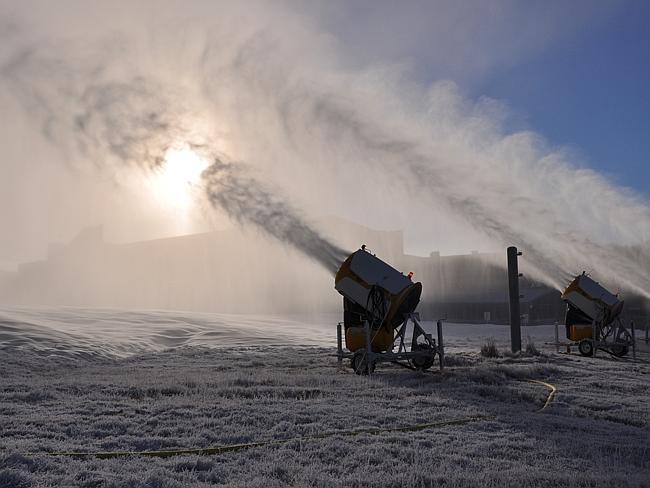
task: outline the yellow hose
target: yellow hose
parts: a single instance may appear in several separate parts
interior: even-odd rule
[[[242,444],[236,444],[204,448],[151,451],[131,451],[93,452],[51,452],[46,454],[52,456],[63,456],[79,458],[91,458],[108,459],[112,458],[134,456],[157,457],[163,458],[181,455],[214,455],[258,447],[283,444],[295,441],[305,441],[314,440],[337,436],[354,436],[364,434],[375,435],[390,432],[409,432],[454,425],[460,425],[493,419],[493,416],[475,416],[438,422],[412,425],[403,427],[368,429],[349,431],[341,431],[311,436]],[[45,453],[30,453],[30,455],[43,454]]]
[[[529,379],[527,382],[540,384],[548,388],[550,392],[544,405],[539,411],[545,410],[551,403],[556,395],[557,389],[554,385],[540,380]]]
[[[347,431],[339,431],[311,436],[269,441],[219,446],[204,448],[198,448],[171,450],[147,451],[121,451],[99,452],[52,452],[44,454],[52,456],[62,456],[80,458],[93,458],[106,459],[133,456],[158,457],[162,458],[183,455],[213,455],[265,446],[285,444],[294,441],[305,441],[314,440],[337,436],[355,436],[363,434],[375,435],[383,433],[396,432],[409,432],[454,425],[461,425],[469,423],[490,420],[496,418],[492,416],[474,416],[431,423],[418,424],[401,427],[368,429]],[[554,385],[540,380],[528,379],[526,382],[540,384],[548,388],[550,392],[545,403],[539,411],[545,410],[551,403],[556,395],[557,389]],[[30,455],[43,454],[45,453],[30,453]]]

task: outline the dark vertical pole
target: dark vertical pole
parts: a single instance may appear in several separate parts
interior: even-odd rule
[[[509,290],[510,316],[511,338],[511,349],[513,353],[517,352],[521,350],[521,328],[520,305],[518,261],[518,256],[522,254],[517,251],[516,247],[512,246],[507,249],[508,276]]]
[[[365,355],[366,363],[366,371],[369,376],[371,373],[371,365],[373,362],[373,357],[370,325],[369,324],[368,320],[365,320],[364,323],[365,339],[366,349]]]
[[[442,320],[437,320],[438,349],[440,364],[440,370],[443,371],[444,369],[444,350],[443,337],[442,324]]]
[[[343,355],[342,344],[342,325],[340,321],[337,325],[337,348],[338,364],[340,368],[342,364]]]

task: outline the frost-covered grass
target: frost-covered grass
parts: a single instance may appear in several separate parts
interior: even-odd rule
[[[0,486],[197,486],[215,484],[230,486],[493,486],[577,486],[642,485],[649,471],[648,366],[604,360],[595,368],[588,367],[595,362],[573,357],[529,357],[486,360],[477,353],[452,354],[447,372],[418,373],[390,365],[381,366],[372,378],[356,376],[348,369],[338,371],[332,349],[265,347],[214,349],[191,347],[117,360],[52,360],[33,354],[0,353],[3,365],[0,395]],[[185,456],[165,459],[133,457],[105,460],[50,457],[47,452],[172,449],[302,437],[360,428],[393,427],[476,415],[494,415],[493,420],[421,431],[306,440],[207,457]],[[548,392],[543,387],[525,382],[530,378],[544,379],[558,385],[559,395],[548,411],[539,412]]]
[[[204,316],[199,334],[219,337],[223,346],[210,348],[197,344],[124,357],[93,354],[98,343],[83,342],[86,354],[68,354],[61,343],[46,349],[41,330],[37,347],[14,341],[0,348],[0,487],[42,486],[133,487],[222,486],[242,487],[307,486],[449,486],[539,487],[554,486],[643,486],[650,477],[650,367],[647,349],[636,364],[604,356],[595,359],[557,353],[542,340],[553,336],[549,328],[531,330],[539,355],[521,354],[486,359],[479,352],[487,337],[496,337],[495,346],[507,351],[507,328],[500,337],[498,327],[446,325],[447,370],[421,373],[382,363],[372,377],[356,376],[346,364],[339,370],[333,348],[270,345],[242,346],[245,323],[228,325],[238,333],[226,348],[227,331]],[[58,451],[148,450],[202,447],[284,439],[289,442],[211,456],[182,456],[167,458],[78,459],[48,455]],[[477,416],[491,417],[484,421],[417,431],[344,436],[342,432],[358,429],[388,428]],[[549,392],[543,385],[530,383],[533,378],[555,384],[559,393],[549,408],[540,412]],[[171,317],[157,312],[151,316],[170,328]],[[247,321],[263,336],[262,321]],[[282,324],[278,318],[268,332],[269,338]],[[303,439],[325,433],[335,434],[321,439]],[[293,320],[283,334],[298,330]]]

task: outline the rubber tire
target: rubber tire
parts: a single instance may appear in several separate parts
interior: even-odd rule
[[[359,375],[365,375],[372,374],[375,369],[375,363],[374,361],[367,365],[367,358],[366,354],[365,349],[358,349],[354,354],[351,360],[351,366],[355,373]]]
[[[410,361],[411,365],[416,369],[424,371],[432,367],[434,363],[435,351],[431,347],[426,344],[417,344],[412,350],[418,351],[427,350],[431,350],[432,352],[431,356],[427,358],[412,358]]]
[[[611,347],[611,351],[614,356],[619,357],[623,357],[628,353],[629,349],[626,344],[631,340],[631,335],[626,331],[620,330],[614,343]]]
[[[593,356],[593,343],[591,339],[584,339],[579,342],[578,347],[579,351],[582,356],[590,357]]]
[[[615,344],[611,346],[611,351],[614,356],[618,357],[622,357],[628,354],[628,347],[624,345],[615,343]]]

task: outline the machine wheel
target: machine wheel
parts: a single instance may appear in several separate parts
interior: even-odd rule
[[[410,361],[411,365],[416,369],[422,370],[426,370],[432,367],[434,362],[435,351],[432,347],[427,344],[421,344],[416,344],[413,348],[412,346],[412,351],[425,351],[423,350],[431,351],[431,355],[428,357],[423,357],[411,358]]]
[[[620,344],[615,344],[611,346],[611,350],[612,354],[617,357],[622,357],[628,354],[628,347],[624,345]]]
[[[628,348],[627,344],[631,341],[631,335],[625,330],[621,328],[618,333],[615,342],[611,347],[611,351],[614,356],[620,357],[625,356],[628,352]]]
[[[578,347],[580,354],[584,356],[589,356],[587,357],[593,356],[593,343],[591,339],[584,339],[579,342]]]
[[[372,374],[375,369],[375,361],[368,361],[368,356],[365,349],[358,349],[354,354],[351,360],[351,366],[355,373],[359,375],[365,375]]]

